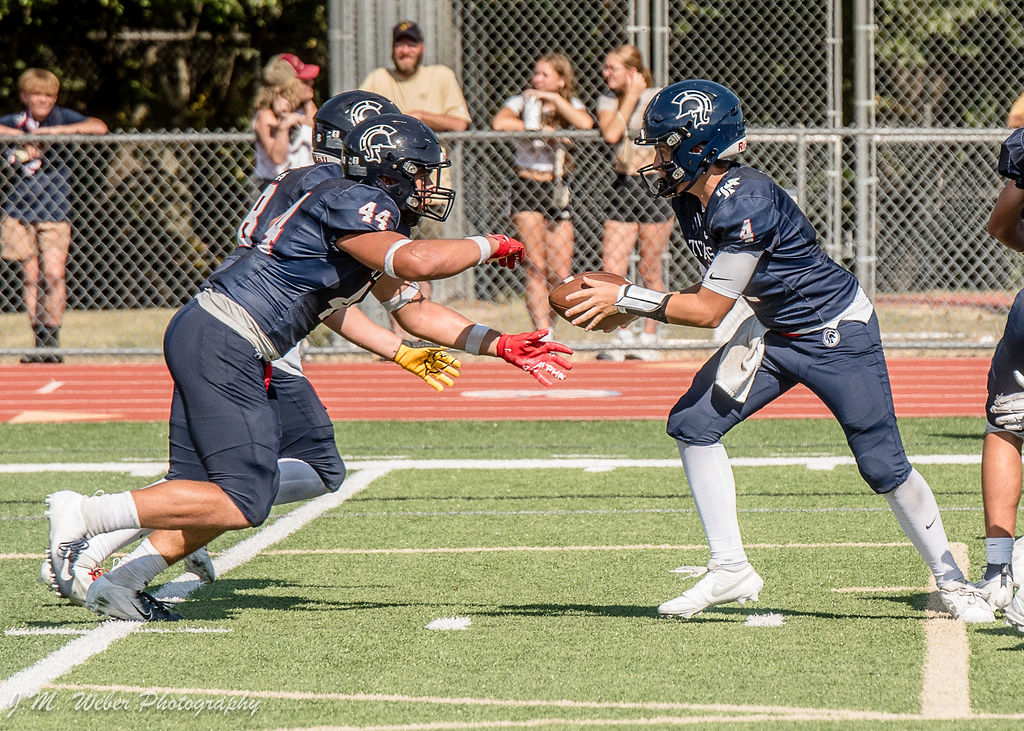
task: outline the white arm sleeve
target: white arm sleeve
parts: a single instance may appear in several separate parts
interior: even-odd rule
[[[702,282],[703,287],[722,295],[734,299],[739,298],[750,279],[759,260],[759,256],[749,252],[719,252],[713,259],[704,275]]]

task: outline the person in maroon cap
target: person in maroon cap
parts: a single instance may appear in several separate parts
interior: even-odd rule
[[[264,69],[264,82],[272,86],[282,86],[292,79],[298,79],[303,85],[303,99],[301,107],[298,111],[306,118],[306,124],[312,125],[317,106],[313,100],[314,96],[313,82],[319,74],[320,65],[305,63],[297,56],[290,53],[282,53],[271,57]]]

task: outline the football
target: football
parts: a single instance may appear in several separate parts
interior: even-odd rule
[[[628,280],[621,276],[609,272],[599,271],[588,271],[567,278],[549,292],[549,303],[553,311],[564,319],[566,310],[579,303],[579,301],[568,302],[565,297],[588,286],[583,282],[585,277],[619,285],[628,284]],[[596,328],[605,332],[610,332],[637,319],[633,315],[622,313],[607,315]]]

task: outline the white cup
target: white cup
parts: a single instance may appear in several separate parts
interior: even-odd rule
[[[538,130],[541,128],[542,106],[541,100],[535,97],[527,96],[524,99],[524,105],[521,117],[523,121],[525,130]]]

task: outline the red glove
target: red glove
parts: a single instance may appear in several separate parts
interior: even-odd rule
[[[510,269],[514,269],[516,264],[524,259],[525,251],[525,247],[523,243],[504,234],[487,234],[488,237],[496,239],[499,243],[499,247],[491,256],[487,261],[496,261],[501,265]]]
[[[553,386],[553,379],[562,380],[566,378],[565,372],[572,368],[572,363],[561,357],[558,353],[573,354],[570,348],[560,343],[540,340],[549,333],[545,328],[531,333],[504,334],[499,337],[496,346],[498,356],[507,362],[526,371],[544,386]]]

